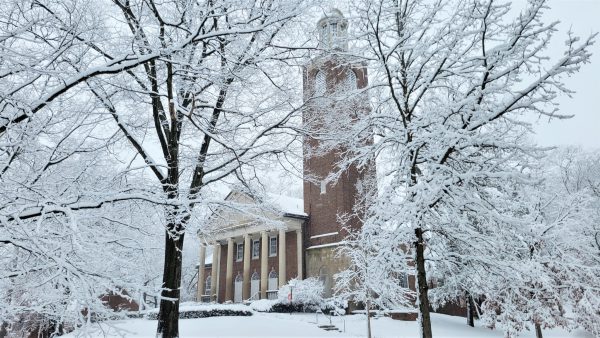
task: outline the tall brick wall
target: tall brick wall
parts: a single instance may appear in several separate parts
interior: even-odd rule
[[[369,169],[360,171],[354,166],[345,171],[335,183],[328,183],[323,192],[320,181],[336,170],[336,163],[341,159],[342,146],[324,153],[315,150],[320,146],[317,139],[306,137],[304,141],[304,208],[309,217],[305,232],[305,276],[324,279],[326,296],[330,296],[334,285],[333,275],[349,266],[347,259],[338,257],[335,252],[336,246],[332,244],[342,241],[347,234],[341,227],[346,226],[358,230],[362,225],[358,217],[350,217],[345,225],[340,223],[338,216],[353,213],[358,197],[357,183],[371,174]],[[344,93],[339,91],[350,71],[355,73],[357,89],[365,88],[368,84],[366,67],[361,64],[355,65],[333,55],[321,60],[316,60],[304,70],[303,84],[305,101],[313,96],[316,76],[320,72],[325,72],[327,95],[332,94],[343,97]],[[352,123],[357,114],[364,114],[368,112],[366,95],[357,99],[332,103],[326,100],[315,100],[303,114],[303,123],[310,128],[332,128],[328,124],[334,122]]]

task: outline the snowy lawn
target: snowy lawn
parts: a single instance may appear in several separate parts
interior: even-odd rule
[[[332,317],[332,324],[343,331],[345,322],[345,332],[328,331],[318,328],[315,314],[296,313],[292,314],[268,313],[256,313],[249,317],[217,317],[194,319],[180,319],[180,334],[181,338],[202,337],[366,337],[366,317],[362,315],[354,315],[338,317]],[[122,321],[116,321],[109,324],[96,325],[86,331],[80,331],[66,336],[70,338],[77,337],[109,337],[154,338],[157,321],[152,320],[136,319]],[[471,328],[466,326],[464,318],[432,314],[433,326],[433,333],[435,338],[454,338],[465,337],[480,338],[503,337],[501,332],[479,327]],[[416,322],[408,322],[398,321],[385,317],[372,319],[373,338],[416,338],[418,331]],[[580,331],[570,333],[560,330],[544,330],[544,338],[592,338],[592,336]],[[318,315],[318,325],[329,324],[329,320],[322,315]],[[534,332],[527,332],[520,337],[535,337]]]

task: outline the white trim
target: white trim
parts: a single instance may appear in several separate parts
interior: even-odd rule
[[[342,242],[338,242],[334,243],[330,243],[328,244],[318,245],[312,246],[307,248],[306,250],[322,248],[336,246],[342,245],[344,243]]]
[[[208,238],[212,241],[218,242],[232,238],[238,238],[250,233],[259,233],[263,231],[270,232],[276,231],[278,227],[277,223],[282,225],[287,232],[301,229],[304,220],[292,217],[285,217],[285,216],[280,219],[283,220],[283,225],[278,218],[273,222],[267,222],[263,223],[247,222],[240,224],[220,227]]]
[[[333,236],[339,234],[339,232],[330,232],[332,233],[327,233],[319,235],[312,236],[309,238],[314,239],[324,237]]]

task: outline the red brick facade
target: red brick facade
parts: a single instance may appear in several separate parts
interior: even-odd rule
[[[348,170],[334,183],[329,183],[323,188],[321,181],[331,173],[337,170],[335,163],[340,160],[339,149],[330,151],[324,154],[318,152],[319,142],[306,136],[304,146],[304,177],[313,177],[313,180],[304,180],[304,208],[309,217],[306,229],[307,237],[307,247],[316,246],[340,242],[345,236],[337,215],[350,214],[354,211],[358,194],[356,184],[364,178],[364,172],[359,172],[356,167],[352,167]],[[367,86],[367,74],[366,67],[361,64],[356,65],[333,55],[324,60],[318,60],[304,70],[304,92],[305,100],[309,100],[315,92],[315,79],[319,72],[325,72],[326,95],[345,85],[349,72],[353,72],[356,78],[356,88],[361,89]],[[349,110],[343,109],[345,101],[338,104],[326,102],[323,106],[318,100],[306,110],[303,117],[304,124],[314,129],[323,128],[328,128],[326,114],[335,121],[337,116],[348,121],[352,120],[351,114],[365,113],[369,109],[365,107],[366,100],[350,100],[360,105],[351,105]],[[347,225],[354,229],[358,229],[361,225],[358,218],[354,217],[349,220]]]

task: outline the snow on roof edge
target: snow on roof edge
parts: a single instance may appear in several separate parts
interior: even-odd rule
[[[304,211],[304,203],[303,199],[270,193],[267,193],[267,198],[269,202],[277,206],[285,213],[301,216],[307,217],[308,216]]]

